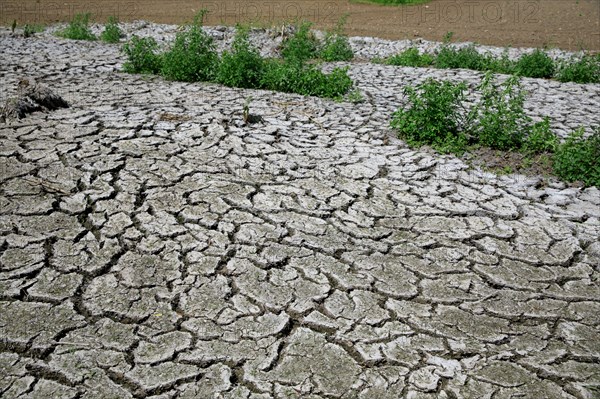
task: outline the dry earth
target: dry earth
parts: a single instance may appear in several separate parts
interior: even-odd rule
[[[350,14],[348,32],[353,35],[378,37],[390,39],[423,38],[430,40],[441,40],[446,32],[453,31],[458,41],[471,41],[499,46],[532,47],[555,47],[572,50],[582,49],[600,51],[600,0],[433,0],[427,4],[405,7],[394,7],[362,4],[339,0],[323,1],[296,0],[292,1],[272,1],[266,0],[244,1],[235,0],[215,1],[202,0],[198,1],[184,0],[173,1],[153,0],[122,1],[100,0],[96,1],[4,0],[0,4],[0,24],[9,25],[16,19],[19,23],[30,22],[46,23],[69,20],[75,13],[91,11],[98,21],[104,22],[109,15],[115,15],[124,21],[143,19],[164,23],[179,23],[191,19],[193,14],[203,7],[211,11],[208,20],[209,24],[230,24],[251,22],[268,25],[298,18],[311,20],[319,27],[332,26],[345,12]]]

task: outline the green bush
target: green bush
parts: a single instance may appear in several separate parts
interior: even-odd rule
[[[105,42],[110,43],[118,43],[123,36],[123,35],[118,25],[118,21],[114,16],[110,16],[107,23],[104,28],[104,30],[101,34],[100,38]]]
[[[431,55],[426,53],[420,54],[419,50],[415,47],[410,47],[402,52],[393,56],[388,59],[386,63],[390,65],[413,67],[424,67],[432,65],[434,62],[434,57]]]
[[[355,57],[347,36],[342,32],[347,19],[347,15],[343,15],[339,20],[335,29],[331,32],[327,32],[325,38],[324,42],[319,51],[319,57],[325,61],[331,62],[336,61],[348,61]]]
[[[574,57],[569,60],[559,63],[558,70],[556,76],[557,79],[562,82],[568,82],[570,81],[578,83],[600,83],[600,55],[593,56],[586,53],[582,58],[578,59]]]
[[[530,120],[525,114],[523,107],[525,97],[520,85],[519,78],[514,75],[499,87],[494,85],[493,76],[489,71],[483,79],[479,87],[482,94],[482,100],[473,111],[478,118],[478,124],[474,131],[478,141],[483,145],[500,150],[516,149],[520,148],[529,130]]]
[[[130,41],[123,46],[123,51],[127,57],[127,61],[123,65],[124,71],[130,73],[155,74],[160,72],[161,68],[161,56],[157,52],[158,47],[156,42],[152,37],[144,38],[133,36]]]
[[[298,26],[295,34],[283,42],[281,52],[282,57],[288,62],[302,64],[311,59],[315,58],[318,54],[319,42],[311,31],[310,29],[311,25],[309,22],[303,22]]]
[[[162,63],[161,74],[166,78],[171,80],[191,82],[200,81],[210,81],[215,77],[218,70],[219,58],[213,40],[202,28],[202,21],[206,11],[204,11],[197,15],[193,23],[181,32],[177,33],[173,47],[162,56]]]
[[[404,93],[408,97],[409,105],[399,110],[393,114],[391,126],[398,131],[399,135],[411,145],[429,144],[441,151],[463,152],[468,141],[463,129],[469,126],[468,116],[464,115],[463,103],[465,98],[466,84],[462,83],[457,84],[445,81],[441,82],[429,79],[415,88],[409,86],[404,89]]]
[[[482,71],[490,70],[494,60],[492,56],[480,54],[473,45],[458,49],[444,44],[435,59],[435,64],[436,68],[451,69],[461,68]]]
[[[532,54],[523,54],[515,64],[515,73],[520,76],[535,78],[550,78],[554,75],[555,69],[554,61],[542,50],[536,49]]]
[[[89,27],[89,20],[91,15],[89,12],[84,14],[76,14],[73,19],[66,28],[56,33],[58,36],[74,40],[96,40],[96,36],[92,33]]]
[[[567,181],[581,181],[588,185],[594,185],[600,188],[600,127],[597,127],[592,136],[584,139],[584,129],[582,128],[575,132],[563,143],[559,145],[553,158],[553,167],[556,174],[561,178]]]
[[[270,90],[286,92],[291,92],[300,94],[332,98],[338,98],[347,93],[352,86],[353,82],[347,73],[348,68],[335,68],[331,73],[326,74],[321,71],[314,65],[301,65],[294,63],[282,62],[278,60],[269,60],[266,64],[265,72],[261,80],[261,86],[266,89]]]
[[[550,130],[550,121],[548,117],[545,117],[543,121],[536,123],[530,127],[528,132],[522,144],[522,150],[529,154],[548,152],[553,152],[556,150],[558,143],[558,137]]]
[[[248,35],[248,29],[238,26],[232,47],[232,52],[226,51],[223,54],[216,80],[222,84],[232,87],[255,88],[259,86],[264,70],[264,61],[257,49],[250,45]]]

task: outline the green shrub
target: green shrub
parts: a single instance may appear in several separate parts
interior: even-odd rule
[[[402,52],[393,56],[388,59],[386,63],[390,65],[413,67],[424,67],[432,65],[434,61],[434,57],[431,55],[426,53],[420,54],[419,50],[415,47],[410,47]]]
[[[100,39],[108,43],[118,43],[123,36],[123,35],[118,25],[118,21],[114,16],[110,16],[107,23],[104,28],[104,30],[101,34]]]
[[[400,137],[404,138],[410,145],[428,144],[442,151],[463,152],[468,141],[463,129],[469,125],[468,116],[461,114],[467,84],[461,83],[441,82],[429,79],[415,88],[409,86],[404,89],[404,93],[408,97],[409,105],[399,110],[393,114],[391,126],[397,130]]]
[[[248,29],[238,25],[231,52],[224,51],[217,76],[217,81],[227,86],[233,87],[254,88],[259,87],[264,70],[264,61],[257,50],[250,45],[248,37]]]
[[[543,121],[533,124],[529,130],[522,144],[522,150],[530,154],[546,152],[553,152],[556,150],[558,143],[558,137],[550,130],[550,121],[548,117],[545,117]]]
[[[325,39],[323,44],[319,50],[319,57],[325,61],[331,62],[336,61],[348,61],[355,57],[347,36],[342,32],[347,19],[347,15],[345,15],[340,18],[334,31],[326,33]]]
[[[532,54],[523,54],[515,64],[515,73],[520,76],[535,78],[550,78],[554,75],[555,69],[554,61],[542,50],[536,49]]]
[[[132,73],[140,73],[157,74],[161,69],[161,56],[157,54],[157,49],[158,47],[156,42],[152,37],[142,38],[133,35],[130,41],[123,46],[123,51],[127,57],[127,61],[123,65],[125,72]]]
[[[348,92],[352,86],[353,82],[347,73],[348,68],[335,68],[331,73],[326,74],[321,71],[314,65],[301,65],[294,63],[282,62],[278,60],[270,60],[266,63],[265,72],[261,81],[261,86],[266,89],[270,90],[286,92],[291,92],[300,94],[332,98],[339,98]]]
[[[597,127],[592,136],[584,139],[584,129],[582,128],[570,135],[565,142],[559,145],[553,158],[553,167],[556,174],[561,178],[567,181],[581,181],[588,185],[594,185],[600,188],[600,127]]]
[[[191,82],[202,81],[209,81],[214,78],[218,70],[219,58],[213,40],[202,28],[202,21],[206,11],[202,10],[196,17],[193,23],[181,32],[177,33],[173,47],[162,56],[162,63],[161,74],[166,78],[171,80]]]
[[[281,52],[282,57],[288,62],[297,63],[302,64],[311,59],[316,58],[318,51],[319,44],[318,41],[310,29],[311,25],[309,22],[303,22],[298,26],[295,34],[283,42]]]
[[[557,79],[562,82],[568,82],[570,81],[578,83],[600,83],[600,55],[593,56],[586,53],[582,58],[578,59],[574,57],[568,61],[564,61],[559,64],[558,70],[556,76]]]
[[[84,14],[76,14],[73,19],[66,28],[58,32],[57,35],[68,39],[77,40],[96,40],[96,36],[92,33],[89,27],[89,20],[91,15],[89,12]]]
[[[473,45],[458,49],[444,44],[435,59],[435,65],[437,68],[452,69],[461,68],[482,71],[490,70],[493,65],[494,58],[492,56],[480,54]]]
[[[525,97],[518,78],[514,75],[499,87],[494,85],[492,73],[487,72],[479,87],[482,94],[482,99],[478,106],[471,111],[478,117],[478,125],[473,129],[477,139],[482,145],[501,150],[516,149],[520,148],[529,130],[530,119],[525,114],[523,107]]]

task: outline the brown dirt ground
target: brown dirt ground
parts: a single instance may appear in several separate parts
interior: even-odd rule
[[[0,25],[10,25],[15,19],[19,24],[30,23],[48,23],[68,20],[77,13],[90,11],[96,20],[103,22],[111,14],[123,21],[142,19],[163,23],[181,23],[190,20],[197,10],[204,8],[211,10],[207,20],[207,25],[247,23],[270,26],[297,18],[313,21],[318,28],[332,27],[340,16],[349,13],[347,32],[352,35],[379,37],[389,39],[424,38],[430,40],[441,40],[446,32],[453,31],[455,41],[472,41],[483,44],[519,47],[555,47],[572,50],[584,49],[600,52],[600,0],[435,0],[419,5],[394,7],[357,3],[346,0],[317,1],[305,0],[282,1],[262,0],[249,1],[235,0],[124,0],[66,1],[38,0],[0,0]]]

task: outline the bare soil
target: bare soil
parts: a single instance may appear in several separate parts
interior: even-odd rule
[[[211,11],[206,21],[207,25],[246,23],[269,26],[296,19],[312,20],[317,28],[333,27],[341,15],[349,14],[347,31],[350,35],[379,37],[389,39],[408,39],[421,38],[440,41],[448,31],[452,31],[456,41],[471,41],[488,45],[522,47],[555,47],[570,50],[586,49],[595,52],[600,52],[600,0],[433,0],[425,4],[406,6],[384,6],[351,2],[347,0],[315,1],[306,0],[280,1],[259,0],[253,1],[229,0],[214,1],[172,0],[158,0],[116,1],[112,0],[78,1],[21,0],[17,1],[1,0],[0,5],[0,24],[9,25],[15,20],[20,24],[29,23],[50,23],[70,20],[75,13],[91,12],[95,21],[104,22],[109,15],[117,16],[122,22],[141,19],[162,23],[180,23],[191,20],[195,12],[204,7]]]

